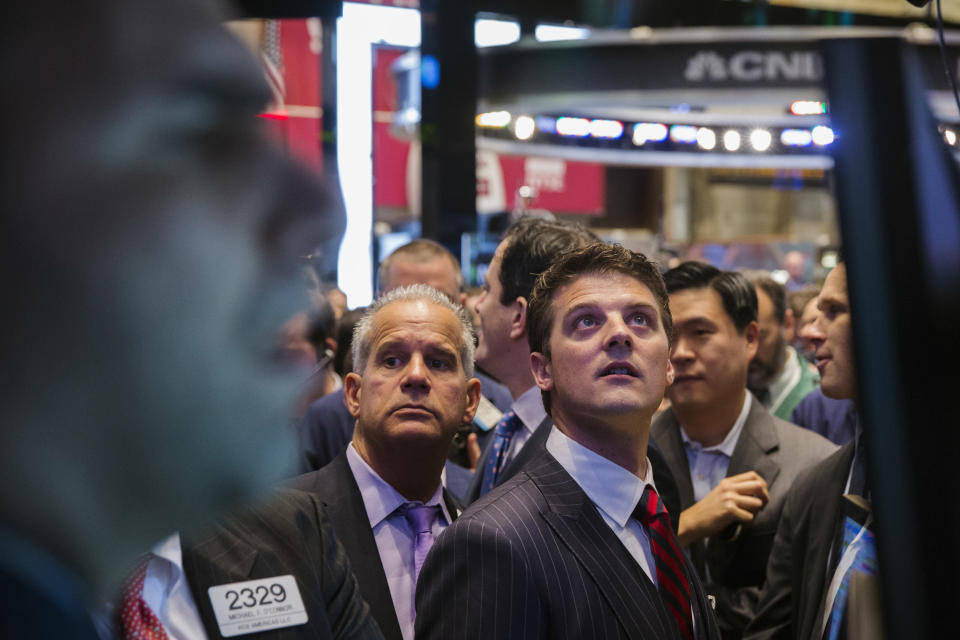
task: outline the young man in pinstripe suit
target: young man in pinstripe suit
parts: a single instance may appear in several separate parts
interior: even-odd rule
[[[714,616],[694,569],[679,551],[669,518],[657,496],[647,446],[651,419],[674,375],[670,359],[672,328],[664,283],[656,267],[643,256],[618,246],[596,243],[562,257],[539,278],[530,300],[526,324],[531,347],[531,370],[554,422],[545,449],[515,476],[477,502],[437,540],[422,569],[417,592],[417,638],[718,638]]]

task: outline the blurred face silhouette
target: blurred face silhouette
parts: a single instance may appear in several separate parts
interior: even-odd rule
[[[285,420],[296,389],[297,375],[270,364],[268,357],[277,327],[301,306],[302,294],[296,271],[298,256],[337,242],[341,223],[326,212],[318,185],[265,139],[257,114],[267,101],[263,76],[242,45],[225,32],[203,3],[178,0],[159,4],[128,1],[96,2],[81,0],[47,15],[32,7],[24,9],[23,37],[2,46],[9,61],[12,46],[36,43],[21,53],[31,69],[11,79],[24,91],[37,90],[22,113],[15,105],[2,125],[9,155],[17,155],[16,172],[4,187],[11,204],[1,231],[16,231],[16,242],[5,243],[4,267],[29,268],[29,279],[16,299],[24,319],[14,334],[24,343],[17,355],[24,384],[47,382],[44,396],[63,403],[63,421],[52,442],[92,456],[69,475],[80,483],[101,484],[103,500],[130,501],[129,527],[161,533],[261,488],[286,472],[294,454]],[[66,363],[42,372],[30,370],[30,358]],[[62,51],[71,51],[76,59],[63,65]]]

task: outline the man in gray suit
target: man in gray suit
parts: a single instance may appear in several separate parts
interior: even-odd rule
[[[513,477],[479,500],[441,536],[426,560],[417,591],[417,637],[429,640],[455,638],[718,638],[717,627],[696,572],[680,551],[668,515],[658,497],[647,450],[650,422],[674,373],[670,358],[672,327],[666,292],[657,267],[643,256],[616,245],[594,243],[560,257],[541,275],[526,307],[526,331],[530,341],[532,374],[553,422],[544,448]]]
[[[787,492],[799,472],[823,459],[835,450],[835,446],[821,436],[772,416],[747,389],[748,368],[758,349],[757,300],[756,289],[742,274],[722,271],[704,263],[686,262],[664,275],[677,337],[671,358],[676,377],[666,393],[672,406],[656,418],[651,432],[667,459],[680,490],[679,540],[687,548],[707,591],[716,598],[716,612],[723,637],[738,638],[751,618]]]
[[[352,441],[344,452],[323,468],[296,478],[292,486],[319,495],[353,565],[361,592],[387,639],[412,640],[414,618],[413,596],[419,569],[430,543],[460,514],[456,504],[440,482],[448,448],[455,431],[472,420],[480,399],[480,381],[472,377],[474,345],[468,313],[440,292],[423,284],[397,288],[379,298],[356,326],[353,342],[353,371],[344,378],[346,404],[356,423]]]

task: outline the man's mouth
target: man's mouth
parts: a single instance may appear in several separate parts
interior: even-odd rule
[[[639,377],[639,372],[630,363],[616,362],[608,365],[601,370],[598,377],[617,376]]]

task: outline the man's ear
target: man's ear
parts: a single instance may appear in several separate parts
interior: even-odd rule
[[[481,396],[481,381],[476,378],[472,378],[467,381],[466,398],[466,403],[464,413],[462,417],[461,424],[468,424],[472,422],[479,404]]]
[[[554,382],[552,374],[552,367],[548,358],[543,354],[539,352],[532,352],[530,355],[530,365],[536,384],[541,390],[550,391],[554,389]]]
[[[757,321],[753,321],[744,329],[744,336],[747,342],[746,346],[748,358],[752,360],[755,356],[757,352],[759,344],[759,327]]]
[[[666,386],[669,387],[673,383],[675,376],[675,370],[671,358],[668,358],[667,362],[666,379]]]
[[[792,309],[785,309],[784,320],[784,329],[787,335],[795,335],[796,319]]]
[[[344,400],[348,410],[352,417],[357,418],[360,411],[361,389],[362,377],[354,372],[349,372],[345,377],[343,381],[344,387]]]
[[[527,298],[520,296],[510,305],[511,309],[511,317],[509,335],[510,339],[518,339],[524,337],[526,333]]]

